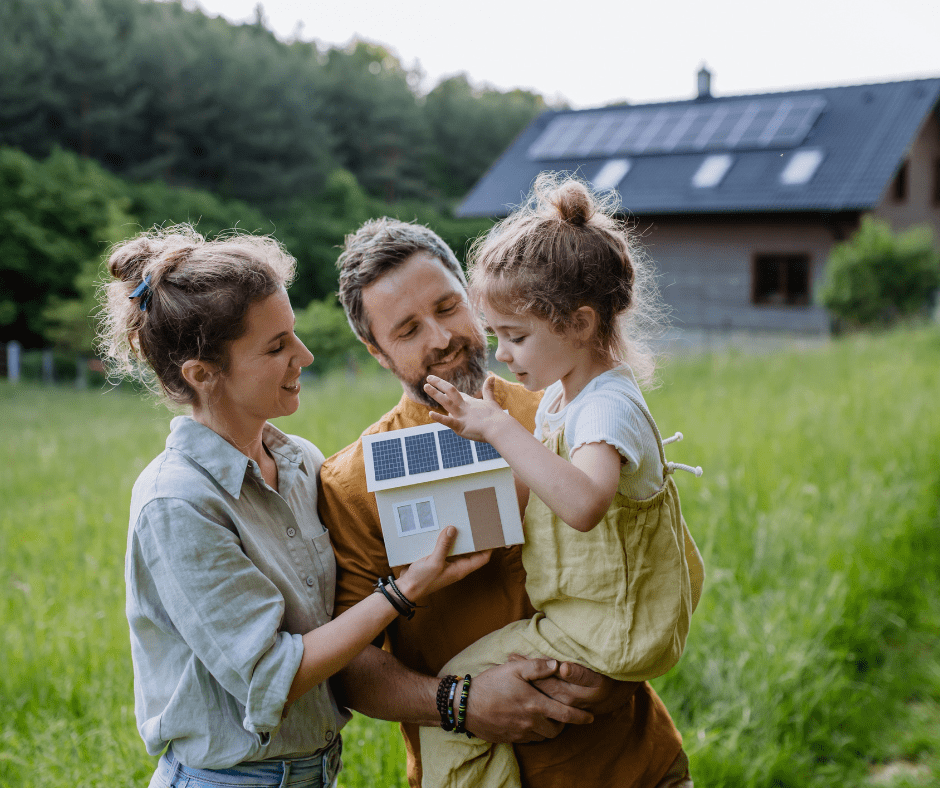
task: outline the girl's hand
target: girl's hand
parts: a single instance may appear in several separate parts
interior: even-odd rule
[[[448,554],[457,536],[457,528],[448,525],[439,535],[433,551],[430,555],[411,564],[395,582],[409,600],[413,601],[441,589],[462,578],[487,563],[492,551],[490,550],[463,555],[448,559]]]
[[[463,437],[472,440],[490,442],[486,434],[492,434],[502,420],[509,417],[494,399],[495,376],[489,375],[482,388],[483,400],[477,399],[464,394],[448,382],[434,375],[429,375],[424,386],[424,391],[447,411],[446,415],[431,411],[430,415],[433,420],[450,428]]]

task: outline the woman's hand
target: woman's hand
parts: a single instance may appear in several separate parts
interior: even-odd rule
[[[446,415],[431,411],[430,415],[433,420],[450,428],[463,437],[471,440],[491,442],[489,438],[505,419],[513,419],[497,404],[494,393],[496,376],[490,375],[485,382],[482,390],[483,400],[477,399],[464,394],[450,383],[434,375],[429,375],[424,386],[424,391],[447,411]]]
[[[433,551],[430,555],[411,564],[395,582],[409,600],[413,601],[447,586],[483,566],[490,558],[491,550],[467,554],[448,559],[448,554],[453,545],[458,533],[454,525],[444,528],[438,538]]]

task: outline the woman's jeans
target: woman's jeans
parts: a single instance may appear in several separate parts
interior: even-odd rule
[[[229,786],[259,788],[334,788],[337,776],[341,768],[341,737],[337,737],[333,745],[322,752],[309,757],[282,761],[244,762],[228,769],[198,769],[186,767],[175,759],[170,748],[159,760],[157,769],[150,783],[150,788],[223,788]]]

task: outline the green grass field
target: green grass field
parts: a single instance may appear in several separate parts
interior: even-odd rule
[[[679,474],[684,512],[706,561],[707,581],[685,656],[675,671],[655,683],[683,734],[697,785],[799,788],[803,786],[940,785],[940,410],[940,335],[935,328],[848,339],[819,350],[754,357],[719,355],[676,361],[665,368],[662,386],[647,397],[664,434],[682,430],[687,440],[670,448],[670,459],[705,467],[702,480]],[[128,640],[123,611],[123,562],[130,488],[139,471],[163,446],[169,418],[167,411],[130,393],[0,385],[0,639],[0,786],[146,786],[155,761],[146,754],[135,730]],[[278,425],[311,438],[328,454],[350,441],[401,395],[393,380],[367,377],[350,384],[340,376],[306,387],[300,411]],[[343,788],[403,785],[403,751],[395,726],[357,718],[347,729]]]

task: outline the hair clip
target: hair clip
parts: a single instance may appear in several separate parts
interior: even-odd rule
[[[140,297],[140,310],[146,312],[152,295],[152,290],[150,286],[151,280],[150,275],[147,275],[129,296],[129,299]]]

